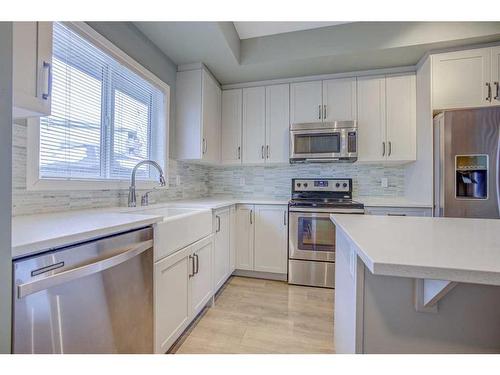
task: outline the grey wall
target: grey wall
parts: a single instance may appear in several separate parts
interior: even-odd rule
[[[11,172],[12,168],[11,157],[12,131],[12,22],[0,22],[0,353],[10,353],[11,349],[11,239]]]
[[[129,22],[87,22],[90,26],[142,65],[153,73],[170,86],[171,90],[170,95],[170,134],[169,151],[172,158],[175,153],[175,128],[174,124],[175,118],[175,88],[177,65],[148,39],[139,29]]]

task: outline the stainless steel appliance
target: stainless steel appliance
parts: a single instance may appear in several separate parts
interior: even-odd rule
[[[499,174],[500,154],[500,108],[491,108],[447,111],[437,115],[434,119],[434,215],[450,217],[500,218],[500,178]]]
[[[357,160],[358,151],[357,148],[357,121],[336,121],[336,122],[292,124],[290,128],[290,163],[309,162],[353,162]]]
[[[153,353],[153,253],[152,228],[145,228],[53,251],[14,261],[13,266],[14,285],[13,296],[14,321],[13,326],[13,353]]]
[[[292,198],[289,203],[289,252],[288,283],[293,284],[315,286],[330,288],[334,288],[335,272],[335,226],[328,216],[333,213],[365,214],[363,204],[352,201],[352,179],[292,179]]]

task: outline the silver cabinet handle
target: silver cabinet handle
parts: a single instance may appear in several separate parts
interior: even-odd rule
[[[403,213],[387,213],[387,216],[407,216],[407,214]]]
[[[323,119],[326,119],[327,115],[327,106],[325,105],[323,105]]]
[[[268,144],[266,147],[266,158],[269,159],[270,155],[270,147]]]
[[[239,161],[241,158],[241,146],[238,146],[237,151],[237,157]]]
[[[388,143],[389,148],[388,151],[388,156],[391,156],[392,150],[392,144],[390,140]]]
[[[207,149],[207,143],[205,138],[203,138],[202,143],[202,153],[205,154]]]
[[[386,146],[385,147],[385,142],[382,142],[382,147],[383,145],[382,152],[382,156],[385,156]]]
[[[500,100],[500,86],[498,81],[496,82],[494,82],[494,84],[496,87],[496,94],[494,98],[496,100]]]
[[[318,108],[318,119],[322,119],[322,112],[321,105],[319,105]]]
[[[284,214],[284,226],[288,225],[287,224],[287,212],[285,209]]]
[[[199,258],[198,254],[193,254],[196,260],[196,269],[195,274],[198,274],[199,272]]]
[[[189,255],[189,260],[191,260],[192,271],[193,272],[189,274],[189,276],[190,278],[194,276],[196,272],[195,271],[195,266],[194,255]]]
[[[46,73],[46,81],[45,79],[46,85],[46,91],[42,92],[42,97],[44,100],[48,100],[51,95],[52,89],[52,66],[49,62],[43,61],[43,68]]]
[[[261,158],[264,159],[265,158],[264,149],[264,145],[262,145],[261,148]]]
[[[89,264],[79,267],[71,269],[34,281],[22,284],[17,286],[18,300],[36,292],[43,290],[84,277],[97,273],[98,273],[127,261],[136,256],[153,247],[153,240],[148,240],[139,243],[132,247],[125,250],[117,255]]]
[[[250,224],[253,224],[252,216],[253,214],[253,210],[250,210]]]
[[[220,232],[221,226],[220,216],[216,215],[217,222],[217,226],[216,233]]]
[[[486,98],[487,101],[491,102],[491,96],[492,94],[491,85],[488,81],[488,83],[486,83],[486,85],[488,89],[488,96]]]

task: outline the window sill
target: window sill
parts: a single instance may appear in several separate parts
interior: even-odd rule
[[[96,180],[92,181],[86,180],[49,179],[48,179],[39,179],[27,183],[27,191],[88,191],[121,190],[128,190],[130,184],[130,180]],[[168,185],[161,188],[158,181],[136,181],[136,189],[150,189],[154,188],[159,189],[168,189]]]

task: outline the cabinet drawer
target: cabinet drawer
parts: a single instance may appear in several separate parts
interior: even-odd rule
[[[391,207],[365,207],[365,214],[371,215],[394,216],[428,216],[428,217],[432,216],[432,208],[423,208]]]

